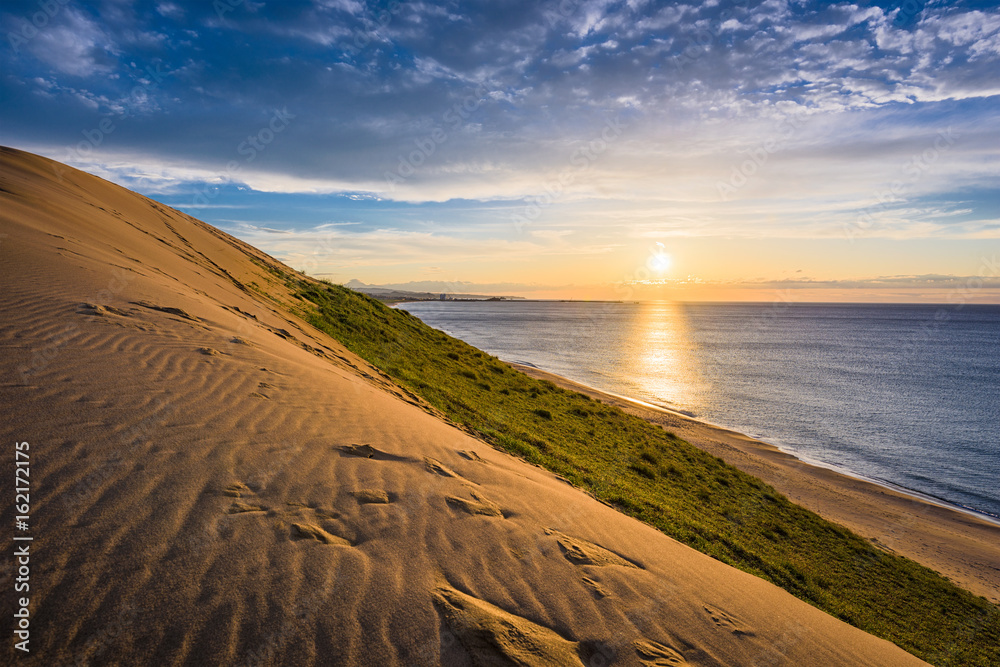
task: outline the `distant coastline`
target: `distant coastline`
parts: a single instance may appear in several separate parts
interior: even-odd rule
[[[462,295],[448,295],[443,299],[437,297],[421,298],[417,297],[396,299],[397,302],[445,301],[450,302],[481,302],[485,301],[522,303],[574,303],[585,304],[600,303],[635,304],[658,303],[675,303],[689,305],[729,305],[772,306],[777,302],[764,300],[686,300],[664,299],[575,299],[571,298],[547,299],[516,296]],[[953,309],[993,309],[1000,308],[1000,302],[984,302],[956,304],[951,302],[940,301],[795,301],[793,302],[780,302],[782,306],[845,306],[875,308],[894,307],[935,307]]]

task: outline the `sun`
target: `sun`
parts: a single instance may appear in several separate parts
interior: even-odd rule
[[[647,265],[649,269],[657,273],[664,273],[672,266],[672,259],[670,255],[661,251],[656,251],[647,261]]]

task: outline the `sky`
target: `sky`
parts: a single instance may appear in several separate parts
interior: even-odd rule
[[[594,0],[421,2],[337,0],[154,2],[6,1],[0,7],[0,144],[39,153],[119,183],[217,226],[315,277],[434,291],[521,295],[542,298],[815,301],[1000,302],[1000,8],[996,2],[819,3],[781,0],[683,3]]]

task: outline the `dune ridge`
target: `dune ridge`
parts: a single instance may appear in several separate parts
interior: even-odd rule
[[[289,313],[296,300],[270,271],[276,260],[208,225],[105,181],[28,153],[0,148],[0,252],[3,440],[31,442],[33,564],[31,586],[31,654],[15,656],[26,664],[238,665],[755,664],[924,665],[898,647],[853,628],[771,585],[692,550],[572,488],[551,474],[494,450],[439,418],[428,406],[336,342]],[[11,569],[0,575],[5,604],[12,604]],[[4,503],[2,526],[13,526],[12,508]],[[11,498],[11,479],[3,478],[0,491]],[[4,662],[15,660],[14,648],[5,644]]]

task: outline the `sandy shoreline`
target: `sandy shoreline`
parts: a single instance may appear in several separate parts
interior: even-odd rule
[[[644,402],[604,392],[535,367],[514,363],[513,367],[533,377],[548,380],[561,387],[578,391],[659,425],[742,470],[763,480],[795,502],[824,517],[849,528],[884,550],[907,557],[939,572],[958,585],[1000,604],[1000,526],[983,517],[928,500],[870,481],[806,462],[763,441]]]

